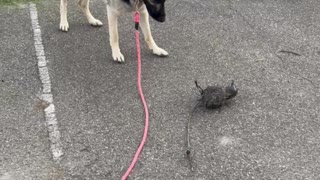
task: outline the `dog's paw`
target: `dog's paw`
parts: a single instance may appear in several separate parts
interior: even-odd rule
[[[58,28],[62,31],[67,32],[69,30],[69,26],[68,22],[60,22],[60,27]]]
[[[169,55],[168,52],[163,49],[159,47],[155,47],[157,48],[152,49],[153,54],[154,54],[161,57],[165,57]]]
[[[91,19],[90,21],[89,19],[89,24],[96,27],[102,26],[103,24],[100,20],[96,19]]]
[[[112,56],[114,60],[115,61],[121,63],[125,61],[123,54],[119,51],[121,50],[117,51],[113,51],[112,53]]]

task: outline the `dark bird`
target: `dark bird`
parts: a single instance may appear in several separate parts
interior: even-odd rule
[[[197,104],[194,107],[192,111],[188,120],[187,129],[187,138],[186,136],[187,142],[187,152],[186,150],[187,157],[189,161],[191,169],[193,172],[192,160],[190,156],[191,151],[190,138],[191,120],[195,109],[199,106],[203,106],[208,109],[216,109],[221,107],[225,104],[227,100],[234,98],[237,94],[238,93],[238,89],[235,85],[233,80],[232,80],[230,85],[226,86],[227,87],[219,86],[209,86],[205,89],[203,89],[199,86],[197,81],[195,81],[196,86],[198,89],[201,95],[200,99],[199,99]]]
[[[209,86],[205,89],[204,90],[199,86],[197,81],[195,81],[196,87],[199,89],[201,96],[200,100],[199,98],[200,105],[204,105],[207,109],[212,109],[219,108],[223,105],[225,104],[226,100],[227,100],[231,99],[237,95],[238,91],[234,83],[234,81],[233,79],[230,85],[225,87],[219,86]]]

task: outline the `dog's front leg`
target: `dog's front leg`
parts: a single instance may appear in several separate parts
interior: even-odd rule
[[[144,8],[140,11],[141,17],[141,23],[140,21],[142,31],[144,35],[145,40],[150,50],[151,49],[153,52],[153,54],[160,56],[168,56],[168,52],[163,49],[159,47],[158,47],[153,38],[151,32],[149,22],[149,15],[147,11],[146,7],[142,7]]]
[[[59,29],[66,32],[67,30],[68,32],[69,26],[67,19],[67,1],[69,0],[61,0],[60,3],[60,25]]]
[[[124,57],[122,53],[120,51],[119,44],[118,25],[118,13],[116,12],[111,8],[107,5],[108,26],[109,30],[109,34],[110,44],[112,51],[112,56],[114,60],[115,61],[120,62],[124,62]]]
[[[86,17],[90,25],[91,24],[93,26],[101,26],[104,24],[101,21],[93,17],[90,11],[89,6],[89,0],[79,0],[79,5],[82,11]]]

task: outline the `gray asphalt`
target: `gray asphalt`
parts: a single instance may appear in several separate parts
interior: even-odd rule
[[[320,83],[319,61],[320,55],[320,2],[311,0],[301,1],[270,0],[270,1],[181,0],[167,2],[167,21],[161,24],[151,20],[151,28],[157,44],[167,50],[171,56],[164,58],[154,57],[143,42],[142,49],[143,75],[143,88],[150,110],[150,128],[147,143],[129,179],[167,180],[172,179],[190,180],[215,179],[251,179],[316,180],[320,179],[320,127],[319,123]],[[69,19],[70,31],[66,33],[59,32],[59,1],[43,1],[37,5],[43,41],[51,77],[56,114],[59,122],[64,155],[59,163],[51,160],[47,131],[42,111],[34,112],[33,107],[37,107],[41,87],[36,66],[36,59],[32,39],[32,31],[27,7],[19,9],[2,7],[0,13],[1,52],[0,69],[1,86],[0,91],[0,134],[0,179],[23,179],[23,175],[30,179],[119,179],[127,169],[142,136],[144,121],[144,117],[136,86],[136,59],[134,37],[134,26],[131,15],[124,16],[120,22],[120,45],[126,60],[125,64],[113,63],[108,40],[106,12],[104,2],[95,0],[91,4],[93,14],[105,24],[102,28],[96,28],[89,26],[73,0],[69,4]],[[191,172],[184,154],[185,150],[185,125],[198,96],[194,84],[196,78],[202,86],[217,84],[226,84],[233,78],[240,90],[238,96],[219,111],[198,110],[194,115],[191,134],[192,152],[196,172]]]
[[[43,110],[39,96],[41,88],[37,67],[32,31],[29,17],[30,17],[28,8],[19,9],[13,8],[0,7],[0,32],[1,36],[0,47],[1,58],[0,59],[0,180],[13,180],[50,179],[59,174],[59,166],[52,162],[49,149],[49,145],[46,127],[43,117]]]

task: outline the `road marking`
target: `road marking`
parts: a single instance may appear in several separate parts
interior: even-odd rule
[[[59,160],[63,154],[62,147],[60,139],[60,133],[58,127],[58,123],[55,112],[55,107],[53,103],[53,97],[51,92],[51,88],[52,88],[48,69],[47,64],[44,48],[42,41],[41,32],[40,26],[38,20],[38,15],[36,6],[34,3],[30,3],[29,6],[31,20],[34,37],[34,44],[36,52],[38,63],[38,67],[40,78],[42,85],[42,91],[41,98],[49,104],[44,110],[47,128],[48,128],[51,152],[54,160]]]

